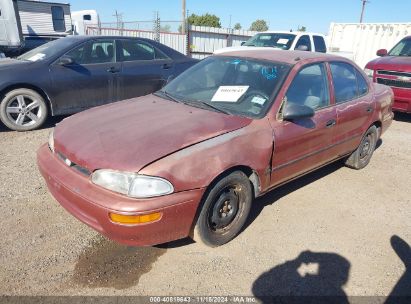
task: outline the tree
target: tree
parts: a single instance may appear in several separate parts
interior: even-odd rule
[[[306,32],[306,27],[304,26],[300,26],[302,27],[298,26],[297,31],[304,32]]]
[[[259,32],[266,31],[268,30],[268,26],[266,21],[261,19],[258,19],[251,24],[250,31],[257,31]]]
[[[213,27],[220,28],[221,28],[221,25],[220,18],[215,15],[214,15],[207,13],[208,14],[201,15],[191,14],[188,18],[188,24],[192,25]]]
[[[234,26],[234,29],[237,30],[241,30],[242,28],[241,24],[240,23],[236,23]]]
[[[160,32],[171,32],[171,26],[169,24],[165,24],[167,25],[160,26]]]

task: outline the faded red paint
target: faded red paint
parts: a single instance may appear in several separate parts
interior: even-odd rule
[[[249,168],[258,182],[256,195],[260,195],[281,184],[350,153],[359,145],[362,135],[374,123],[382,127],[380,134],[386,130],[392,121],[392,91],[387,87],[370,83],[369,94],[358,99],[335,106],[330,72],[327,64],[331,99],[331,106],[317,111],[312,120],[315,128],[309,128],[281,120],[277,115],[286,91],[298,70],[308,63],[335,60],[349,62],[341,57],[305,52],[262,51],[237,51],[229,54],[238,57],[249,57],[290,63],[294,66],[268,113],[264,118],[256,120],[199,109],[165,100],[151,95],[101,107],[72,116],[57,126],[55,130],[55,150],[67,156],[72,161],[92,171],[103,168],[135,172],[140,174],[164,177],[173,184],[176,193],[151,199],[133,199],[101,188],[93,184],[88,177],[68,167],[45,146],[41,147],[38,153],[38,164],[52,194],[72,214],[98,231],[117,241],[137,245],[152,245],[188,236],[194,224],[196,213],[205,190],[218,177],[233,168]],[[143,214],[159,211],[163,213],[162,219],[154,223],[131,227],[114,224],[107,218],[110,211],[127,214]],[[325,123],[332,118],[338,122],[333,128],[326,128]],[[366,109],[370,106],[374,109],[370,114]]]

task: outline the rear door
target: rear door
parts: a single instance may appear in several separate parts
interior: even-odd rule
[[[117,55],[118,61],[122,62],[121,72],[119,75],[119,81],[118,94],[120,99],[126,99],[146,95],[156,91],[162,88],[174,71],[174,65],[173,60],[149,43],[138,39],[122,39],[118,41]]]
[[[335,107],[331,104],[329,75],[325,63],[316,63],[302,67],[296,75],[288,88],[283,100],[283,108],[287,103],[291,103],[309,106],[315,111],[314,117],[307,119],[303,119],[291,121],[284,121],[281,117],[281,112],[274,126],[274,156],[272,162],[272,171],[271,175],[272,185],[276,185],[296,176],[300,175],[327,162],[336,157],[330,151],[332,144],[334,133],[334,128],[337,117]]]
[[[372,112],[374,111],[373,97],[369,90],[368,83],[363,76],[353,65],[345,62],[330,62],[330,67],[332,78],[337,114],[336,134],[335,139],[335,145],[339,146],[340,154],[345,154],[355,149],[358,145],[364,132],[368,128],[371,123]]]
[[[118,100],[114,88],[116,85],[117,75],[120,71],[120,64],[115,61],[115,43],[113,39],[96,39],[84,43],[65,54],[74,60],[73,64],[63,66],[58,64],[58,59],[51,67],[51,79],[52,79],[56,108],[63,113],[69,113],[76,112],[80,110],[112,102]]]

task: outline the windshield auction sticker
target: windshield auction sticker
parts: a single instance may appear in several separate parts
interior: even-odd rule
[[[214,95],[211,101],[214,102],[237,102],[245,93],[248,90],[249,86],[220,86]]]

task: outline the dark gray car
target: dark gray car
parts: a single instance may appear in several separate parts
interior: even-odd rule
[[[73,36],[52,41],[24,54],[16,59],[0,59],[0,119],[10,129],[21,131],[33,130],[41,126],[49,115],[53,116],[76,113],[85,109],[125,99],[144,95],[157,91],[171,78],[176,76],[198,61],[188,57],[166,46],[154,41],[142,38]]]

